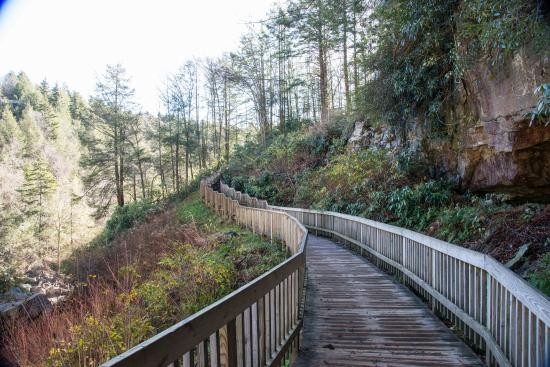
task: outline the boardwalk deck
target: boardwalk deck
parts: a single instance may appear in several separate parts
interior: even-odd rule
[[[293,366],[477,366],[483,365],[477,356],[461,341],[415,296],[405,287],[397,283],[369,262],[328,240],[310,234],[307,247],[307,259],[308,277],[302,349]]]

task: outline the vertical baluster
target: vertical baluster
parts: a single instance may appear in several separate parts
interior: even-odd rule
[[[550,325],[546,325],[542,324],[543,329],[545,334],[545,338],[543,356],[543,360],[546,366],[550,365]]]
[[[533,313],[529,312],[529,343],[528,341],[529,349],[529,367],[536,367],[537,360],[536,359],[536,345],[537,335],[536,331],[537,327],[537,318]]]
[[[219,331],[218,331],[214,333],[209,337],[210,355],[210,366],[212,367],[216,367],[221,366],[220,359],[220,350],[219,335]]]
[[[287,308],[287,335],[289,334],[292,329],[292,278],[292,274],[287,277],[286,282],[286,286]]]
[[[265,359],[266,341],[265,334],[266,330],[265,325],[265,305],[264,301],[266,296],[262,296],[257,302],[257,307],[256,311],[257,317],[257,336],[258,344],[257,348],[258,358],[258,366],[265,366]]]
[[[509,345],[510,339],[510,317],[511,305],[510,294],[507,289],[503,286],[505,296],[504,299],[504,318],[505,322],[504,331],[504,347],[503,349],[509,360],[510,358],[510,343]]]
[[[273,356],[278,346],[277,329],[277,308],[276,287],[271,292],[270,302],[271,320],[271,337],[270,341],[271,345],[271,356]]]
[[[522,323],[523,327],[522,336],[521,352],[522,356],[522,366],[528,366],[529,364],[529,326],[529,315],[530,313],[527,307],[523,306],[522,319],[523,317]]]
[[[277,318],[277,350],[282,345],[284,329],[283,318],[284,313],[283,304],[283,292],[282,285],[280,282],[277,287],[277,315],[276,320]]]
[[[202,341],[204,342],[199,343],[197,347],[197,362],[198,367],[207,367],[208,365],[208,345],[207,341]]]
[[[251,323],[251,309],[250,307],[244,310],[242,315],[243,319],[243,337],[244,363],[243,365],[247,367],[252,367],[252,346]]]
[[[194,350],[192,350],[184,354],[183,359],[183,367],[194,367]]]
[[[537,340],[536,344],[537,354],[537,366],[547,366],[546,363],[548,361],[545,355],[546,350],[547,346],[545,340],[547,332],[546,328],[542,320],[538,320],[537,327]]]
[[[235,324],[236,324],[236,349],[237,367],[244,367],[244,341],[243,318],[243,314],[237,315]]]

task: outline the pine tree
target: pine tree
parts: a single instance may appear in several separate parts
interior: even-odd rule
[[[33,112],[32,108],[28,107],[22,112],[21,120],[19,121],[19,125],[22,132],[24,145],[24,155],[27,157],[35,157],[39,146],[42,144],[43,138],[42,133],[39,128],[35,121],[33,116]]]
[[[132,106],[131,99],[134,93],[129,84],[129,79],[124,68],[120,65],[112,66],[108,65],[105,73],[97,84],[96,93],[91,102],[91,116],[84,121],[84,133],[80,136],[87,149],[81,160],[81,165],[88,171],[83,180],[97,210],[96,216],[102,216],[110,206],[112,198],[116,196],[117,206],[124,206],[125,202],[124,190],[129,158],[129,122],[135,117],[130,110]]]
[[[51,92],[48,98],[49,99],[49,103],[55,108],[57,108],[59,103],[60,97],[60,89],[58,85],[56,84],[55,84],[51,91]]]
[[[36,218],[36,224],[34,230],[35,236],[38,242],[40,255],[43,256],[45,245],[45,241],[47,240],[46,231],[48,215],[46,208],[47,199],[54,191],[56,187],[56,180],[49,167],[47,162],[42,158],[40,158],[24,168],[24,174],[25,182],[18,190],[21,195],[21,201],[26,205],[25,214],[29,217]]]
[[[12,140],[20,137],[21,132],[17,123],[14,116],[9,108],[5,108],[2,114],[0,121],[0,153],[4,147],[11,143]]]
[[[46,99],[48,98],[50,91],[49,85],[46,79],[45,79],[40,83],[39,90]]]

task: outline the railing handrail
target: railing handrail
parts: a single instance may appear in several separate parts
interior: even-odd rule
[[[429,302],[433,309],[445,318],[451,319],[471,344],[486,352],[486,363],[490,365],[511,366],[550,366],[550,300],[517,275],[490,256],[406,229],[350,215],[327,211],[275,206],[267,206],[272,209],[285,211],[297,217],[310,230],[323,232],[360,248],[362,254],[364,249],[372,259],[374,264],[399,276],[404,283]]]
[[[160,360],[175,360],[182,355],[182,351],[187,351],[219,329],[220,325],[224,325],[246,309],[249,305],[249,300],[259,298],[261,293],[269,290],[271,286],[298,266],[304,264],[305,260],[302,251],[292,256],[257,278],[194,314],[168,328],[136,346],[110,360],[105,366],[120,366],[157,365]],[[162,359],[154,351],[167,348],[169,353],[162,352]]]
[[[397,234],[420,243],[435,250],[439,251],[487,271],[498,280],[501,284],[508,285],[509,288],[519,290],[515,296],[525,304],[531,306],[532,310],[545,324],[550,325],[550,300],[538,290],[531,285],[518,275],[506,267],[491,256],[474,250],[469,249],[404,228],[356,216],[336,212],[319,210],[277,206],[269,205],[269,209],[280,210],[291,210],[305,213],[322,214],[326,214],[361,223],[392,233]]]
[[[285,353],[293,347],[302,324],[299,312],[303,282],[303,269],[305,265],[305,248],[308,232],[304,225],[286,212],[272,209],[246,207],[222,193],[213,191],[211,186],[219,180],[219,174],[201,181],[200,189],[203,200],[229,219],[246,220],[243,224],[266,231],[269,226],[259,221],[263,214],[264,219],[270,216],[270,236],[275,239],[273,217],[286,218],[284,229],[281,222],[280,231],[290,231],[291,235],[285,240],[296,243],[285,243],[292,254],[289,258],[260,276],[210,305],[103,364],[103,366],[180,366],[183,355],[183,366],[191,366],[195,350],[198,357],[204,365],[209,358],[211,365],[221,365],[219,358],[226,357],[228,365],[233,366],[236,362],[238,354],[236,350],[238,342],[245,343],[236,332],[236,318],[241,317],[242,329],[247,323],[243,320],[246,310],[249,316],[256,310],[256,328],[266,328],[275,333],[275,340],[263,330],[261,336],[264,340],[269,339],[269,351],[256,340],[256,355],[251,349],[249,358],[263,359],[263,365],[280,365]],[[258,314],[264,312],[264,303],[265,299],[286,304],[284,309],[279,310],[276,304],[277,313],[268,306],[276,325],[261,324]],[[226,345],[221,345],[219,332],[223,327],[228,335]],[[214,342],[214,347],[207,348],[203,345],[209,341]],[[251,210],[255,215],[244,218]],[[252,334],[248,338],[248,343],[252,343]],[[285,241],[284,235],[278,239]]]

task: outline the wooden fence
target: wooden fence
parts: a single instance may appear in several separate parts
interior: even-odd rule
[[[249,228],[259,234],[284,243],[292,254],[288,259],[261,276],[218,301],[104,364],[104,366],[151,366],[196,367],[217,366],[232,367],[281,366],[285,361],[292,360],[299,347],[299,335],[302,325],[301,314],[305,266],[305,248],[307,231],[299,221],[282,211],[267,209],[267,202],[262,209],[258,207],[258,200],[248,197],[251,205],[245,206],[212,188],[220,182],[217,176],[201,181],[200,189],[201,197],[207,205],[223,216]],[[234,196],[245,196],[233,191]]]
[[[330,212],[271,206],[266,206],[271,209],[284,211],[296,218],[310,230],[324,234],[354,248],[379,267],[394,275],[429,303],[436,314],[445,319],[451,320],[469,344],[485,354],[487,365],[541,367],[550,365],[550,301],[521,278],[490,256],[442,241],[405,229],[353,216]],[[222,187],[222,191],[227,191],[228,187]]]

